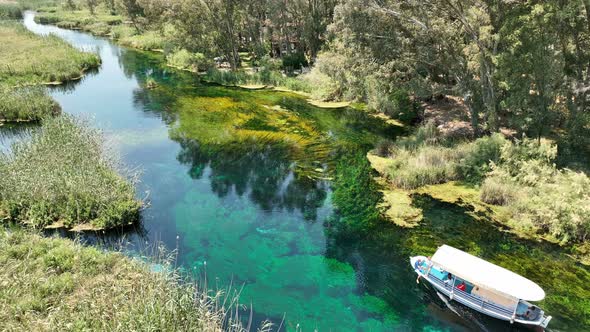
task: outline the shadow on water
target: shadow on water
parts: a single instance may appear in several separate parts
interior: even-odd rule
[[[266,91],[251,91],[202,83],[195,75],[166,68],[161,55],[120,48],[103,39],[76,32],[58,31],[60,36],[74,44],[98,49],[103,62],[99,72],[90,74],[77,83],[51,90],[67,113],[92,115],[109,136],[116,141],[126,163],[143,169],[139,193],[150,192],[150,208],[142,212],[142,223],[133,229],[81,235],[88,242],[113,247],[125,247],[132,255],[160,241],[170,249],[176,249],[179,267],[191,274],[205,273],[219,285],[244,285],[241,296],[244,303],[253,303],[257,322],[270,317],[277,325],[286,314],[285,330],[294,330],[298,323],[303,330],[366,331],[506,331],[513,327],[461,307],[450,310],[434,292],[417,283],[408,259],[411,254],[431,254],[443,243],[456,246],[520,273],[540,283],[549,295],[542,305],[556,318],[550,325],[565,330],[582,330],[590,325],[588,284],[590,276],[587,268],[577,265],[553,246],[522,240],[499,230],[488,220],[463,207],[438,201],[428,196],[414,196],[414,205],[423,210],[424,222],[416,229],[401,229],[383,221],[375,205],[381,198],[364,154],[381,137],[395,138],[402,130],[351,108],[325,110],[312,106],[295,94]],[[38,33],[54,29],[29,22],[27,26]],[[147,90],[145,83],[149,76],[157,82],[157,88]]]

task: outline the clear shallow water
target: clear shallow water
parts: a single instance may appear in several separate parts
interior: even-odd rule
[[[114,232],[89,239],[98,242],[128,241],[130,250],[161,241],[170,249],[178,249],[178,264],[184,269],[206,274],[221,285],[243,285],[241,301],[253,304],[257,321],[268,318],[278,324],[285,314],[285,329],[294,330],[298,323],[304,331],[424,331],[509,330],[510,326],[457,306],[452,311],[432,292],[417,284],[407,258],[413,254],[431,254],[439,244],[446,243],[468,250],[512,269],[540,283],[550,295],[543,305],[555,318],[551,325],[566,330],[586,330],[589,319],[589,272],[551,247],[517,239],[476,218],[464,208],[440,202],[426,196],[415,196],[415,204],[424,210],[425,222],[415,230],[403,230],[375,220],[372,205],[375,194],[365,180],[370,176],[361,160],[367,148],[381,136],[394,137],[399,131],[352,109],[324,110],[313,107],[296,95],[264,91],[249,91],[204,84],[190,74],[173,71],[164,67],[160,56],[118,47],[107,40],[76,32],[35,24],[29,12],[23,22],[29,29],[40,34],[55,33],[79,48],[98,52],[102,60],[101,68],[78,82],[55,88],[51,93],[67,113],[85,116],[104,131],[121,153],[125,164],[142,169],[140,196],[149,195],[150,207],[143,214],[140,229],[123,232]],[[20,128],[0,128],[4,147],[17,136]],[[158,81],[158,87],[151,90],[144,88],[148,75]]]

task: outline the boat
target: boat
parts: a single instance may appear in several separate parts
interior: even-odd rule
[[[513,272],[448,245],[442,245],[432,257],[418,256],[410,257],[410,262],[412,267],[418,275],[418,280],[423,279],[430,283],[437,291],[452,300],[458,302],[472,309],[494,318],[531,327],[539,327],[546,328],[552,317],[546,316],[544,311],[528,301],[533,302],[543,300],[545,296],[543,289],[535,283]]]

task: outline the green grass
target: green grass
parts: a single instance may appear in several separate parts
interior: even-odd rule
[[[0,318],[3,330],[14,331],[222,331],[246,331],[235,314],[237,308],[235,291],[202,291],[208,287],[200,287],[179,275],[171,266],[171,261],[164,256],[157,260],[160,272],[154,272],[154,268],[144,261],[129,258],[119,253],[108,252],[92,247],[87,247],[68,239],[48,238],[18,229],[0,229]],[[261,328],[268,331],[268,324]]]
[[[46,92],[44,88],[40,87],[29,87],[16,89],[4,88],[0,87],[0,122],[11,121],[37,121],[45,117],[58,115],[60,112],[60,106]]]
[[[52,225],[56,226],[101,229],[105,229],[128,224],[137,220],[141,204],[135,197],[133,174],[120,175],[117,170],[123,171],[116,158],[106,145],[100,132],[89,127],[87,123],[67,115],[45,119],[41,128],[32,132],[30,137],[14,144],[11,151],[0,154],[0,199],[0,220],[22,223],[40,228]]]
[[[21,9],[18,4],[7,2],[9,3],[4,3],[0,2],[0,20],[13,19],[11,20],[21,19],[22,17]]]
[[[0,27],[0,73],[0,82],[5,86],[28,85],[52,82],[64,82],[81,76],[87,69],[98,67],[100,63],[100,59],[96,54],[79,51],[63,40],[55,36],[42,37],[34,34],[20,24],[2,23]]]
[[[312,87],[307,82],[296,77],[285,76],[277,70],[268,70],[262,67],[259,71],[251,73],[242,70],[236,71],[228,71],[211,68],[203,77],[204,80],[224,85],[234,86],[241,85],[267,85],[282,88],[287,90],[306,93],[310,93],[312,91]]]
[[[46,94],[45,88],[31,86],[47,83],[65,82],[79,77],[88,69],[98,67],[101,61],[96,54],[81,52],[59,38],[54,36],[42,37],[34,34],[16,22],[0,22],[0,76],[0,122],[7,121],[37,121],[47,116],[59,114],[60,109],[58,104]]]
[[[118,15],[112,15],[106,11],[97,9],[95,15],[92,15],[87,9],[79,10],[67,10],[56,7],[51,7],[47,8],[41,8],[35,17],[35,21],[42,24],[51,24],[62,28],[71,29],[79,29],[90,32],[94,34],[104,36],[110,34],[113,26],[122,24],[123,18]]]

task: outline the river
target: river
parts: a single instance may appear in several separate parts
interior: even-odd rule
[[[407,257],[413,254],[432,253],[438,245],[445,243],[473,252],[535,280],[546,290],[548,297],[542,304],[554,318],[550,327],[571,331],[590,329],[589,270],[569,258],[551,245],[522,240],[499,230],[483,217],[477,218],[467,209],[422,195],[415,198],[415,204],[423,210],[424,220],[420,227],[410,230],[398,228],[380,219],[373,205],[379,198],[363,158],[370,145],[381,137],[393,138],[402,131],[354,109],[318,109],[295,94],[263,90],[252,91],[203,83],[195,75],[166,68],[162,55],[120,47],[104,38],[34,23],[32,12],[26,12],[23,25],[37,34],[54,33],[80,49],[97,52],[103,61],[100,69],[87,74],[81,81],[51,88],[51,94],[67,113],[85,117],[103,131],[126,165],[141,170],[138,195],[148,198],[149,206],[142,214],[141,224],[135,229],[86,236],[87,241],[104,245],[121,244],[130,255],[138,255],[158,243],[175,252],[176,265],[184,271],[207,277],[209,287],[233,285],[240,293],[241,302],[253,306],[255,324],[268,318],[278,325],[284,318],[283,329],[309,331],[505,331],[513,327],[460,307],[451,310],[423,285],[417,285]],[[19,139],[19,126],[0,128],[1,145],[6,148],[12,140]],[[156,89],[145,88],[148,77],[158,83]]]

